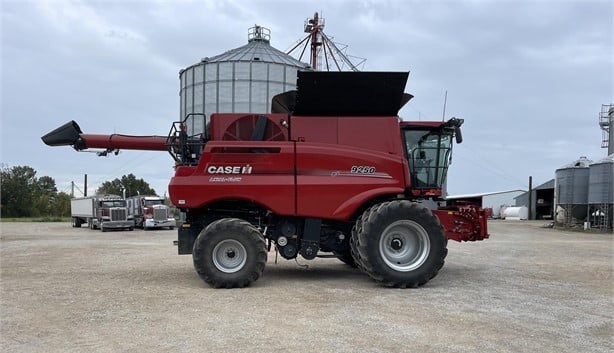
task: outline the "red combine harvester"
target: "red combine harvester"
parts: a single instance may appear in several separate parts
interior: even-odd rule
[[[271,114],[212,114],[203,134],[187,134],[185,121],[175,122],[168,136],[85,135],[73,120],[41,138],[49,146],[71,145],[77,150],[103,148],[102,154],[122,149],[151,150],[168,150],[176,162],[175,176],[170,181],[169,192],[172,203],[185,213],[185,220],[178,230],[178,254],[192,254],[195,268],[202,280],[215,287],[244,287],[258,279],[263,273],[271,245],[286,259],[333,256],[350,265],[358,267],[379,283],[392,287],[417,287],[432,279],[442,267],[447,253],[447,240],[474,241],[488,238],[486,218],[483,210],[469,205],[429,209],[426,205],[443,201],[442,189],[451,157],[453,138],[460,144],[462,119],[453,118],[445,122],[402,122],[397,115],[399,110],[412,96],[403,92],[408,72],[298,72],[297,91],[286,92],[273,98]]]

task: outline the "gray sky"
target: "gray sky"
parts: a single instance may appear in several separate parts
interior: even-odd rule
[[[86,133],[167,134],[172,122],[179,119],[179,69],[247,43],[247,29],[255,24],[271,28],[271,44],[284,52],[303,36],[303,22],[317,10],[326,21],[325,32],[339,42],[349,45],[349,53],[367,59],[364,71],[411,71],[406,90],[416,96],[399,114],[406,120],[441,120],[444,94],[448,90],[447,115],[465,118],[463,144],[456,146],[448,179],[449,193],[458,194],[528,188],[528,175],[534,175],[534,186],[553,178],[555,169],[583,155],[597,161],[605,156],[597,117],[602,104],[613,102],[614,16],[612,1],[266,1],[1,1],[1,162],[10,166],[28,165],[55,179],[59,190],[69,192],[71,180],[82,186],[84,172],[89,175],[90,193],[103,182],[130,173],[146,180],[162,196],[173,173],[173,159],[165,152],[124,151],[118,156],[101,158],[89,153],[78,153],[67,147],[48,148],[39,137],[73,118]]]

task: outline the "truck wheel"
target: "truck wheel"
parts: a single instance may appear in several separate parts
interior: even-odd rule
[[[447,239],[437,217],[432,214],[430,210],[418,204],[404,200],[384,203],[372,210],[369,216],[363,219],[362,228],[357,230],[358,238],[357,250],[359,258],[364,270],[374,279],[385,286],[405,288],[421,286],[434,277],[442,267],[447,253]]]
[[[198,274],[208,284],[216,288],[224,288],[245,287],[258,279],[263,273],[267,259],[267,254],[265,240],[261,233],[249,223],[239,219],[225,218],[213,222],[202,230],[195,241],[193,252],[193,263]]]
[[[75,217],[73,217],[72,220],[72,227],[76,228],[80,228],[81,227],[81,223],[79,219]]]

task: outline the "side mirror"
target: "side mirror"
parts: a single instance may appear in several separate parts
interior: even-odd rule
[[[457,118],[453,117],[445,123],[445,127],[454,129],[455,139],[457,144],[461,144],[463,140],[461,131],[460,127],[464,124],[464,119]]]
[[[463,140],[460,126],[456,126],[458,127],[455,127],[455,139],[457,144],[463,143],[462,142]]]

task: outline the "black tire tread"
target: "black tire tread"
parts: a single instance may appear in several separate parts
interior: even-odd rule
[[[427,208],[415,203],[405,200],[398,200],[379,204],[369,210],[368,214],[363,214],[361,226],[356,226],[356,251],[361,268],[365,272],[376,281],[383,285],[388,287],[405,288],[410,287],[414,288],[423,285],[436,276],[439,270],[443,267],[445,258],[447,254],[447,239],[438,218]],[[384,264],[380,257],[378,248],[379,236],[378,232],[382,230],[388,224],[399,219],[408,219],[418,222],[428,232],[431,243],[431,249],[429,257],[423,266],[413,271],[408,272],[401,276]]]
[[[199,276],[207,283],[213,287],[218,288],[240,288],[248,286],[259,278],[263,274],[267,259],[267,255],[266,244],[263,235],[250,223],[240,219],[232,218],[222,218],[211,223],[201,231],[194,244],[193,253],[193,260],[194,266]],[[211,238],[222,233],[238,234],[248,242],[243,244],[246,248],[248,260],[244,268],[234,274],[224,274],[217,270],[210,259],[211,254],[206,250],[210,248],[213,250],[214,244],[209,244]],[[253,248],[253,262],[250,266],[250,247]]]
[[[367,208],[357,219],[352,229],[350,241],[350,251],[356,265],[361,271],[366,272],[362,263],[358,249],[360,242],[358,235],[362,230],[363,219],[368,218],[373,209],[377,208],[380,204]]]

